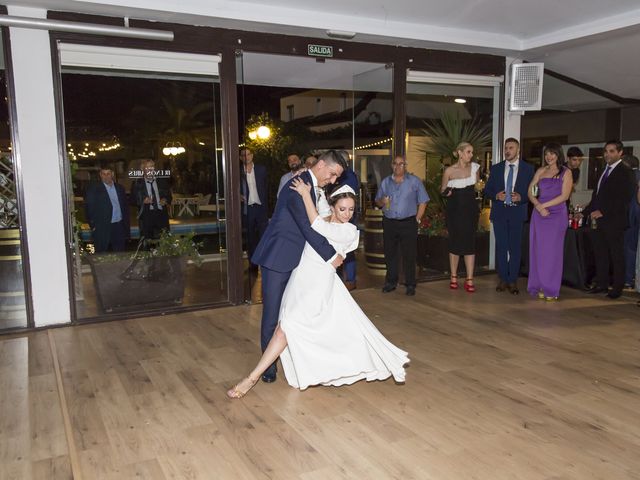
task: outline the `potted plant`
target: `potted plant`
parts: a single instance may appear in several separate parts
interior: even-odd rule
[[[458,145],[464,141],[470,143],[476,153],[491,143],[491,134],[490,127],[482,122],[481,118],[462,119],[458,113],[454,114],[445,112],[440,120],[431,122],[425,122],[425,127],[422,131],[430,140],[430,146],[423,152],[440,155],[441,169],[436,175],[426,180],[425,184],[430,200],[419,229],[418,242],[418,263],[421,267],[447,273],[449,269],[449,259],[447,243],[448,233],[446,227],[445,211],[446,201],[440,193],[442,176],[445,166],[451,164],[453,160],[453,153]],[[479,228],[476,240],[476,266],[484,266],[488,264],[488,233]]]
[[[173,235],[165,230],[157,241],[152,242],[150,249],[141,251],[139,246],[137,251],[132,254],[112,253],[86,256],[91,268],[98,299],[102,310],[106,312],[122,312],[138,310],[143,306],[149,308],[176,305],[181,304],[184,294],[186,263],[189,258],[198,266],[203,262],[198,252],[199,243],[194,242],[193,233],[182,236]]]

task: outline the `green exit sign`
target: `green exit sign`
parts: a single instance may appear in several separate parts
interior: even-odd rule
[[[328,46],[309,44],[308,47],[308,56],[327,57],[333,57],[333,46]]]

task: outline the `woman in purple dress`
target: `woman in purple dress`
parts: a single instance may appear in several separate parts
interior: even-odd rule
[[[549,143],[543,150],[544,165],[536,172],[529,188],[528,195],[535,208],[531,217],[530,234],[529,274],[527,290],[530,294],[546,300],[558,300],[562,277],[564,240],[568,224],[568,214],[566,202],[571,194],[573,183],[571,171],[564,166],[564,154],[561,146],[556,143]]]

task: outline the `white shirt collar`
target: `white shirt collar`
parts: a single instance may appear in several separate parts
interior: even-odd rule
[[[309,173],[311,177],[314,189],[318,188],[318,182],[315,176],[312,171],[313,170],[308,170]]]
[[[519,158],[518,158],[513,162],[511,162],[505,161],[506,166],[513,165],[514,165],[514,168],[517,169],[519,165]]]
[[[619,165],[622,161],[622,159],[619,159],[619,160],[610,165],[610,172]]]

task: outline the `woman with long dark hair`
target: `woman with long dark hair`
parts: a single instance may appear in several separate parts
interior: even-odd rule
[[[561,283],[563,264],[564,239],[566,234],[568,219],[568,212],[566,202],[572,192],[573,182],[571,172],[564,164],[564,154],[561,146],[556,143],[550,143],[543,148],[543,165],[535,174],[528,191],[528,195],[535,208],[531,217],[530,232],[529,276],[527,289],[530,294],[546,300],[558,300]]]

